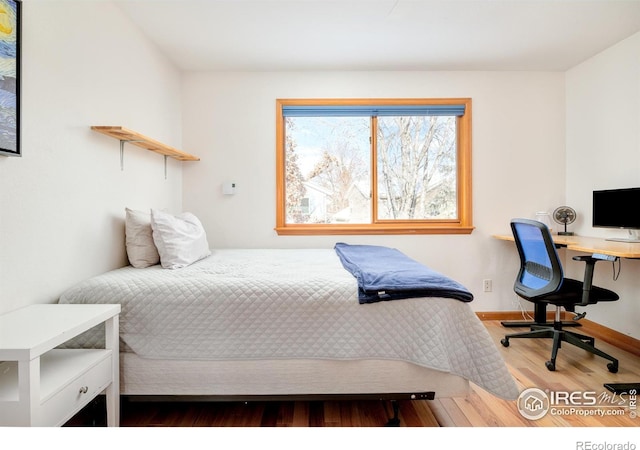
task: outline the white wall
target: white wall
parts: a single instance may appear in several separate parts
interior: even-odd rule
[[[22,158],[0,158],[0,314],[28,304],[53,302],[65,288],[87,277],[126,264],[124,248],[124,207],[181,209],[182,165],[170,159],[166,181],[161,156],[132,147],[125,149],[125,171],[120,171],[118,141],[90,131],[90,125],[123,125],[177,147],[181,147],[180,75],[111,2],[50,1],[23,1],[22,80]]]
[[[22,158],[0,158],[0,313],[31,303],[53,302],[65,288],[87,277],[126,264],[123,222],[125,206],[146,210],[151,207],[194,211],[204,222],[212,247],[331,247],[337,240],[393,246],[466,284],[477,296],[472,305],[476,311],[515,310],[512,286],[517,261],[513,245],[490,238],[493,233],[508,232],[508,219],[517,216],[532,217],[537,210],[550,210],[565,203],[577,209],[579,218],[573,229],[581,234],[604,235],[611,233],[589,227],[590,195],[592,189],[640,184],[640,35],[635,35],[564,74],[515,72],[361,72],[185,74],[181,76],[111,2],[45,1],[28,0],[23,3]],[[355,236],[313,237],[277,236],[275,232],[275,99],[300,97],[471,97],[473,101],[473,138],[474,232],[467,236]],[[607,270],[598,270],[597,281],[620,292],[622,301],[589,309],[589,318],[640,339],[639,262],[624,260],[620,280],[613,282]],[[168,180],[163,177],[163,157],[127,145],[124,172],[119,169],[118,142],[88,130],[93,125],[123,125],[202,157],[199,163],[180,163],[169,159]],[[227,180],[238,183],[238,193],[231,197],[221,195],[221,183]],[[494,292],[484,294],[480,288],[485,277],[493,280]]]
[[[625,232],[621,230],[591,228],[592,190],[640,186],[640,32],[610,48],[567,72],[566,78],[567,130],[567,160],[566,183],[567,203],[576,209],[578,217],[574,228],[579,234],[604,237],[625,236]],[[592,320],[640,339],[640,261],[622,259],[622,270],[618,280],[613,282],[610,264],[599,263],[596,272],[598,283],[616,291],[622,299],[613,304],[603,304],[589,307],[588,317]]]
[[[490,238],[493,233],[508,232],[508,222],[513,216],[533,217],[537,210],[550,210],[564,203],[564,76],[560,73],[426,72],[373,72],[252,73],[185,73],[183,87],[183,134],[185,146],[199,150],[202,161],[184,167],[183,206],[203,219],[211,246],[220,248],[239,247],[251,248],[310,247],[331,248],[336,241],[395,246],[411,256],[465,284],[477,296],[471,306],[480,311],[514,310],[513,284],[517,262],[514,245]],[[471,97],[473,101],[473,197],[475,230],[471,235],[371,236],[277,236],[273,229],[275,225],[275,99],[280,98],[342,98],[394,97]],[[233,196],[222,196],[221,185],[225,181],[235,181],[239,192]],[[486,278],[493,279],[494,292],[483,294],[481,281]]]

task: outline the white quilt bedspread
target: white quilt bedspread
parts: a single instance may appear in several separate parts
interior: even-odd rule
[[[210,257],[183,269],[169,270],[156,266],[140,270],[129,266],[83,281],[63,294],[59,303],[121,303],[120,336],[126,349],[146,358],[177,359],[280,359],[303,358],[345,359],[386,359],[401,360],[462,376],[499,397],[514,400],[518,394],[516,385],[488,332],[467,303],[447,298],[418,298],[359,305],[355,278],[345,270],[332,249],[289,250],[281,249],[257,250],[213,250]],[[95,333],[91,339],[100,340],[102,335]]]

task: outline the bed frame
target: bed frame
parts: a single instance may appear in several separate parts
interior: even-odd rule
[[[369,400],[390,401],[393,413],[385,426],[399,426],[398,400],[432,400],[437,397],[465,396],[469,391],[469,382],[464,378],[448,373],[422,367],[403,361],[373,360],[287,360],[191,361],[149,359],[142,358],[132,353],[122,353],[121,358],[121,395],[133,401],[236,401],[249,402],[260,401]]]

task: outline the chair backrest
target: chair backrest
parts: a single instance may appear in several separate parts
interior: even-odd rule
[[[557,291],[562,284],[564,276],[562,267],[548,227],[542,222],[526,219],[512,219],[511,226],[520,259],[520,269],[514,285],[514,289],[516,293],[526,299],[531,299]]]

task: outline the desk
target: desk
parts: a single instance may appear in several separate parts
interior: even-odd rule
[[[631,243],[615,241],[609,241],[603,238],[590,237],[571,235],[572,236],[560,235],[551,235],[556,246],[566,248],[573,251],[589,253],[597,253],[610,255],[622,258],[640,258],[640,243]],[[534,311],[534,320],[535,324],[546,325],[553,325],[546,322],[546,308],[542,305],[536,304]],[[529,326],[531,322],[504,322],[503,325],[509,327],[516,327]],[[514,238],[512,234],[492,235],[496,239],[514,242]],[[575,326],[575,323],[562,323],[566,326]]]
[[[598,253],[615,256],[622,258],[640,258],[640,243],[631,243],[615,241],[609,241],[603,238],[579,236],[573,235],[574,236],[552,235],[554,243],[558,246],[567,248],[569,250],[588,253]],[[510,234],[508,235],[493,235],[494,238],[513,242],[515,238]]]
[[[610,241],[602,238],[579,236],[551,235],[556,246],[566,248],[573,251],[588,253],[597,253],[615,256],[621,258],[636,259],[640,258],[640,243],[635,243],[614,241]],[[605,385],[609,390],[617,393],[626,392],[632,389],[640,390],[640,383],[609,383]],[[536,303],[534,313],[534,322],[537,324],[546,324],[546,309],[544,306],[540,307]],[[515,240],[512,234],[493,235],[494,238],[501,240],[514,242]],[[533,322],[513,322],[511,323],[503,323],[504,326],[529,326]]]

